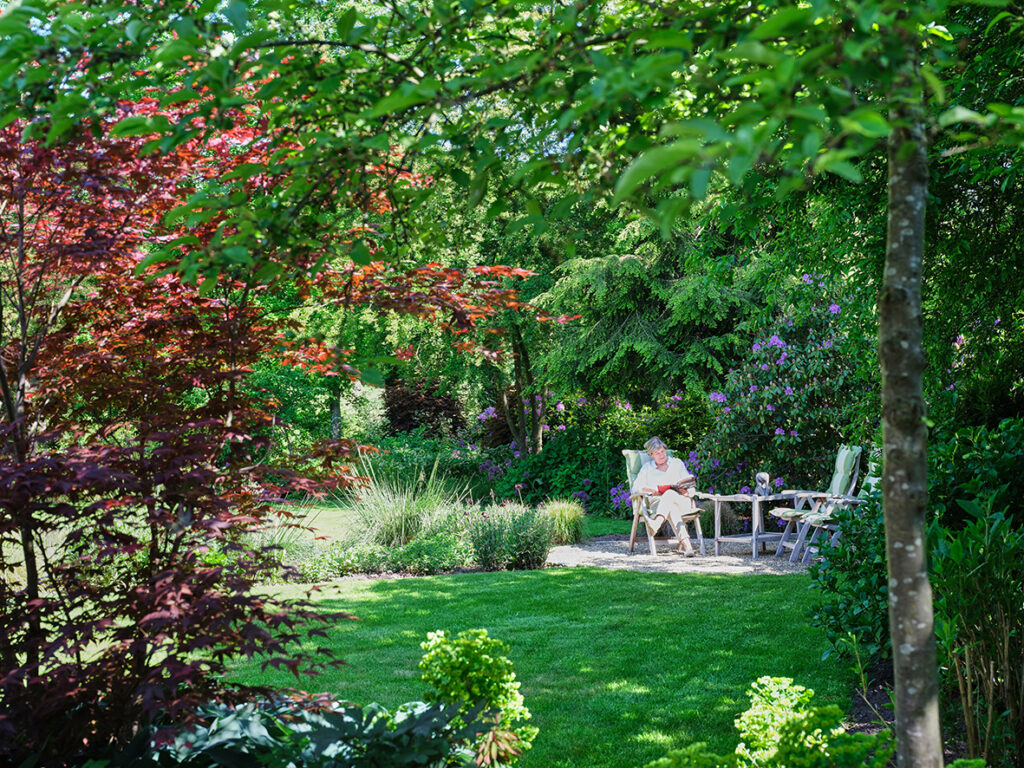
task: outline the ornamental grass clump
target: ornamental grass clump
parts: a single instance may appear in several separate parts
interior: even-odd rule
[[[438,469],[438,461],[435,462],[429,474],[419,471],[405,477],[378,474],[369,460],[364,457],[362,465],[368,480],[365,486],[350,493],[350,501],[361,528],[370,541],[384,547],[405,546],[422,533],[435,527],[440,520],[460,505],[468,492],[467,486],[454,482]]]
[[[582,540],[584,531],[584,510],[582,504],[574,500],[557,499],[548,502],[539,508],[539,511],[548,516],[551,520],[553,531],[553,544],[558,545],[575,544]]]

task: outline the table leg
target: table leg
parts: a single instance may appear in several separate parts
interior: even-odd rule
[[[715,555],[720,556],[721,526],[721,502],[716,499],[714,503],[714,525],[715,547]]]
[[[756,495],[753,500],[752,518],[751,522],[752,528],[752,558],[757,560],[758,554],[758,539],[761,527],[760,510],[760,500]]]

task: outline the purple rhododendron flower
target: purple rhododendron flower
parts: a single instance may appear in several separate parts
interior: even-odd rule
[[[709,394],[709,399],[713,402],[726,402],[726,394],[718,392],[713,392]]]
[[[832,340],[827,340],[823,343],[823,347],[828,349],[832,348],[833,344]]]
[[[840,306],[834,303],[829,305],[828,310],[831,314],[839,314],[841,310]]]
[[[765,371],[769,369],[769,368],[768,364],[762,364],[760,367],[761,370]]]
[[[783,428],[779,427],[780,428],[776,428],[774,434],[778,436],[780,436],[785,435],[785,431]]]
[[[723,413],[727,413],[731,412],[731,408],[730,407],[726,407],[723,409]]]
[[[775,479],[774,484],[776,488],[782,487],[784,484],[783,478],[779,477]]]
[[[749,393],[750,391],[751,393],[757,391],[758,389],[757,385],[751,385],[749,389]]]
[[[557,411],[564,411],[565,407],[563,403],[560,401],[556,404],[555,409]]]
[[[809,273],[804,273],[801,278],[802,280],[805,284],[809,284],[813,283],[813,279]]]
[[[795,394],[793,389],[790,386],[786,386],[785,391],[784,389],[784,394],[789,395],[791,395]]]
[[[740,489],[740,493],[745,493],[743,494],[750,493],[752,489],[748,486],[744,486]]]
[[[775,408],[773,404],[767,404],[765,407],[767,411],[772,412],[776,409]]]
[[[756,352],[760,351],[762,347],[760,343],[755,342],[752,347],[752,352]]]
[[[798,434],[796,430],[791,430],[789,434],[793,437],[798,437]]]

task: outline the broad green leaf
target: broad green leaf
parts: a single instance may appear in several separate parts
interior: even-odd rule
[[[111,130],[111,134],[116,137],[141,136],[157,133],[164,133],[173,129],[168,118],[163,115],[146,116],[136,115],[124,119],[115,124]]]
[[[244,32],[248,22],[248,12],[247,3],[240,0],[233,0],[227,4],[223,12],[225,16],[231,24],[236,33],[240,34]]]
[[[846,131],[872,138],[883,138],[890,134],[891,128],[886,119],[875,109],[868,107],[861,107],[839,118],[839,122]]]
[[[690,192],[693,197],[698,200],[702,200],[706,195],[711,175],[711,169],[708,167],[699,167],[691,172],[689,183]]]
[[[840,153],[834,151],[827,152],[819,156],[814,166],[816,172],[826,172],[835,174],[847,179],[855,183],[860,183],[863,179],[861,172]]]
[[[354,8],[348,8],[338,19],[335,27],[339,37],[346,40],[355,25],[356,19],[356,12]]]
[[[781,9],[756,27],[750,36],[757,40],[765,40],[784,36],[791,32],[798,32],[810,27],[813,20],[813,13],[811,9],[806,7],[787,7]]]
[[[676,166],[680,163],[699,156],[701,149],[700,143],[693,140],[680,140],[667,145],[652,148],[633,161],[617,182],[612,204],[617,204],[634,192],[638,187],[650,179]]]
[[[155,53],[153,59],[155,63],[177,65],[184,57],[195,57],[197,54],[197,50],[191,41],[184,39],[175,39],[167,42],[160,46]]]
[[[202,297],[207,297],[214,291],[217,285],[217,278],[215,275],[206,277],[200,282],[197,293]]]
[[[984,125],[986,121],[984,116],[975,111],[959,105],[957,105],[938,116],[938,122],[940,126],[945,127],[958,123],[965,122],[975,123],[980,125]]]

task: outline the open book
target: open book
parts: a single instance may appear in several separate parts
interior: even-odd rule
[[[662,494],[669,490],[674,490],[681,493],[689,489],[695,488],[696,484],[696,480],[694,476],[690,476],[673,485],[659,485],[657,489],[658,494]]]

